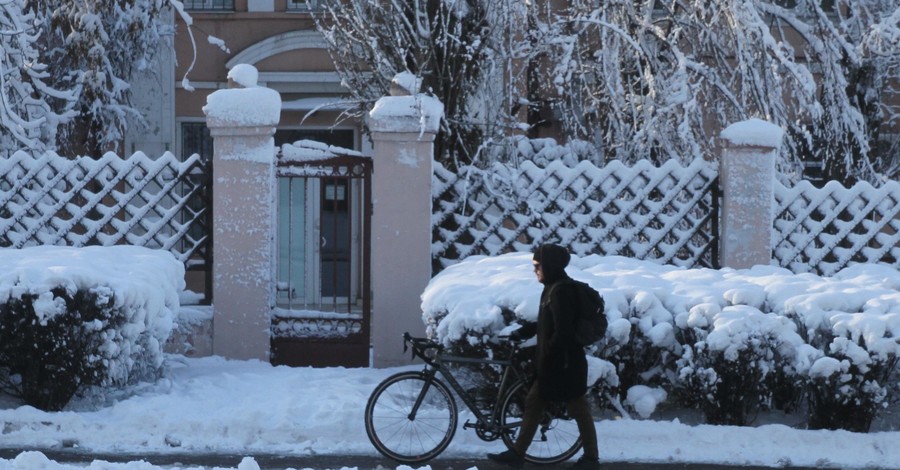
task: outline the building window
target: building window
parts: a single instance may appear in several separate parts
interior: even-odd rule
[[[185,0],[184,3],[185,9],[190,10],[213,11],[234,11],[234,0]]]
[[[195,153],[199,155],[205,161],[210,161],[213,156],[213,142],[208,128],[204,122],[185,122],[181,124],[181,158],[183,159]]]
[[[212,161],[213,155],[213,140],[205,122],[182,122],[180,127],[181,131],[181,161],[195,154],[200,155],[202,161],[207,163]],[[192,216],[208,204],[209,193],[191,198],[187,203],[188,210],[182,211],[179,215],[179,222],[183,224],[189,223]],[[192,225],[187,234],[192,240],[199,240],[209,235],[210,228],[201,223]],[[194,171],[190,177],[195,185],[202,183],[199,179],[207,178],[211,181],[210,173]],[[188,188],[181,186],[178,190],[183,195]],[[207,171],[211,171],[211,166],[206,166]]]
[[[319,8],[319,0],[287,0],[287,11],[295,11],[302,12],[314,10]]]
[[[785,8],[792,9],[796,8],[800,2],[797,0],[774,0],[773,2],[774,4]],[[820,5],[823,10],[827,12],[833,12],[834,10],[835,4],[834,0],[821,0]]]

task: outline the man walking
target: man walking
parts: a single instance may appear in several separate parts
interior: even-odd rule
[[[536,333],[537,337],[535,378],[525,400],[523,421],[514,448],[498,454],[487,454],[490,460],[518,468],[524,464],[524,456],[536,432],[544,412],[550,402],[565,402],[569,415],[576,421],[583,444],[584,454],[570,469],[600,469],[597,436],[587,397],[587,362],[583,348],[575,340],[577,297],[572,283],[560,282],[570,279],[565,271],[571,257],[563,246],[549,244],[540,246],[534,253],[533,264],[538,281],[544,285],[541,297],[537,322],[529,332],[525,327],[515,332],[519,336],[526,337]]]

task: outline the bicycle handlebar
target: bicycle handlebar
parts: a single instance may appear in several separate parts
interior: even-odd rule
[[[418,357],[424,360],[429,364],[436,358],[438,353],[444,349],[442,345],[427,338],[415,337],[411,336],[408,332],[403,333],[404,347],[404,352],[406,352],[411,345],[413,350],[412,352],[413,358]]]
[[[440,354],[444,350],[444,346],[439,343],[427,338],[421,337],[414,337],[408,332],[403,333],[404,349],[404,353],[408,351],[410,346],[412,347],[412,358],[418,357],[424,360],[426,363],[431,364]],[[507,335],[505,336],[496,336],[500,338],[507,340],[514,350],[518,350],[522,343],[528,341],[528,339],[516,338]]]

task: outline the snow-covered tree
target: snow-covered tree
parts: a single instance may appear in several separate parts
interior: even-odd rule
[[[49,63],[55,64],[57,82],[71,86],[78,91],[77,118],[69,128],[70,153],[86,152],[91,155],[98,155],[120,142],[130,122],[143,123],[142,115],[131,104],[131,90],[129,83],[134,73],[149,73],[160,45],[173,36],[173,25],[161,18],[162,9],[170,2],[162,0],[97,0],[73,2],[68,0],[34,0],[43,6],[43,25],[48,46],[46,56]]]
[[[163,14],[166,8],[173,8],[183,17],[187,17],[179,0],[8,0],[0,2],[0,25],[4,30],[0,37],[0,48],[3,52],[2,73],[2,97],[4,104],[0,121],[0,153],[25,148],[35,152],[53,148],[68,154],[100,155],[103,151],[116,148],[130,123],[143,124],[143,115],[132,106],[130,81],[137,73],[150,73],[157,51],[171,41],[175,26]]]
[[[399,72],[412,72],[423,79],[422,90],[438,97],[445,105],[445,117],[437,143],[438,155],[458,163],[468,163],[477,158],[483,142],[507,133],[518,124],[513,117],[524,101],[521,97],[526,69],[521,63],[527,63],[530,52],[528,31],[525,27],[530,8],[521,0],[479,0],[475,1],[433,0],[409,1],[323,0],[322,12],[314,15],[318,29],[323,33],[343,82],[358,105],[351,113],[358,116],[370,108],[374,101],[388,93],[391,79]]]
[[[58,88],[54,85],[47,62],[40,56],[41,33],[37,13],[26,5],[26,0],[11,0],[0,3],[0,74],[0,143],[0,155],[6,155],[18,149],[25,148],[41,151],[46,149],[46,143],[55,141],[57,128],[63,123],[70,121],[75,115],[73,108],[77,98],[75,91],[68,87]]]
[[[813,95],[816,101],[808,114],[804,108],[788,117],[799,118],[805,126],[788,122],[783,115],[783,125],[799,137],[788,141],[795,156],[822,163],[825,178],[851,182],[859,178],[874,182],[891,177],[889,160],[892,155],[884,153],[882,133],[900,124],[900,106],[897,101],[900,82],[900,43],[895,38],[900,35],[900,5],[894,0],[848,0],[822,1],[802,0],[793,8],[784,8],[761,2],[758,7],[773,27],[774,37],[782,44],[795,42],[796,63],[806,65],[812,72],[818,86]],[[883,41],[890,36],[895,36],[891,43]]]
[[[687,160],[714,153],[718,131],[734,122],[757,116],[786,128],[787,141],[778,164],[788,178],[799,178],[804,161],[821,163],[827,178],[879,180],[896,176],[880,134],[900,126],[900,107],[896,106],[900,52],[900,7],[895,0],[571,0],[564,2],[509,0],[425,0],[421,2],[349,0],[325,0],[327,13],[316,22],[327,39],[346,85],[361,103],[367,104],[387,92],[387,82],[394,73],[407,70],[422,76],[427,87],[448,106],[442,158],[473,159],[483,142],[551,120],[559,124],[563,139],[590,141],[602,158],[631,162],[645,157],[659,162],[672,158]]]
[[[682,158],[712,151],[716,132],[734,121],[756,116],[774,122],[789,131],[780,166],[783,174],[798,174],[802,160],[822,162],[826,177],[844,180],[860,178],[876,182],[887,168],[872,149],[884,124],[900,115],[900,109],[888,107],[892,77],[896,86],[899,48],[888,40],[897,34],[899,5],[891,0],[795,0],[618,1],[597,3],[587,0],[575,0],[549,22],[560,38],[554,54],[553,96],[570,136],[593,140],[611,158],[630,160],[641,158]]]

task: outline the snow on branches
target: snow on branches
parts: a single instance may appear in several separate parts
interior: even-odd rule
[[[534,138],[558,133],[563,139],[592,141],[604,159],[631,163],[645,158],[658,163],[672,158],[685,162],[713,152],[718,132],[733,123],[754,117],[770,121],[786,130],[786,142],[779,159],[779,169],[793,180],[800,179],[804,163],[820,164],[826,179],[838,179],[849,185],[857,179],[877,183],[896,176],[898,165],[890,160],[890,138],[900,124],[900,106],[896,105],[900,51],[900,9],[894,0],[747,0],[619,1],[569,0],[565,2],[498,0],[403,2],[397,1],[323,0],[324,12],[316,17],[346,86],[364,109],[387,92],[389,81],[398,72],[408,71],[424,79],[424,91],[434,94],[447,107],[437,157],[453,167],[485,158],[482,143],[520,132]]]
[[[709,153],[716,142],[707,129],[720,130],[737,121],[759,116],[786,129],[788,142],[780,157],[780,170],[797,178],[804,161],[822,162],[826,176],[847,182],[860,179],[876,182],[885,177],[886,164],[873,152],[880,133],[896,122],[900,109],[890,106],[888,70],[896,70],[900,52],[897,42],[897,3],[878,0],[821,2],[812,0],[783,1],[755,0],[739,2],[712,0],[677,2],[593,2],[573,0],[564,13],[565,21],[548,21],[548,28],[555,28],[568,39],[552,50],[550,62],[554,64],[554,102],[570,135],[593,140],[611,158],[631,161],[645,157],[656,160],[696,158],[697,152]]]
[[[143,124],[143,115],[132,105],[130,81],[139,73],[150,73],[158,52],[174,35],[173,27],[165,16],[170,6],[185,17],[179,0],[100,0],[88,2],[74,2],[66,0],[12,0],[0,2],[0,51],[0,101],[0,155],[24,148],[36,154],[51,150],[98,155],[119,144],[128,126]]]
[[[70,121],[75,115],[73,108],[78,96],[73,89],[59,88],[53,83],[49,68],[40,51],[41,31],[37,14],[27,8],[26,0],[11,0],[0,4],[0,77],[0,154],[8,154],[22,147],[41,151],[45,149],[47,140],[52,141],[60,124]]]

